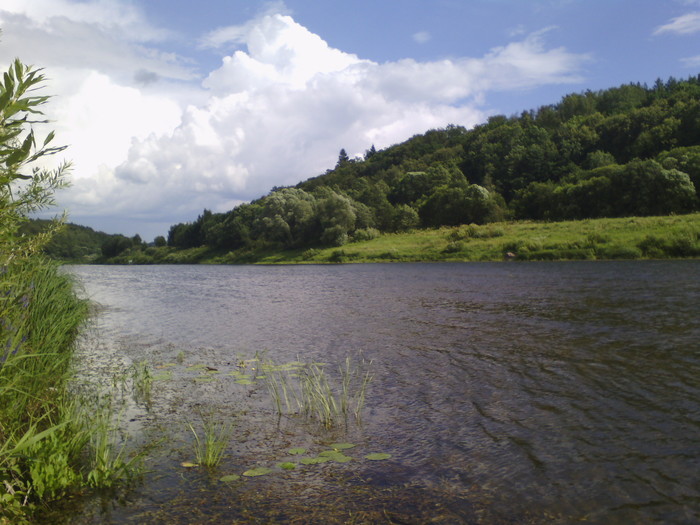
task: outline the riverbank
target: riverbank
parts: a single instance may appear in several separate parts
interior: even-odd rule
[[[349,243],[340,247],[324,247],[284,250],[269,246],[225,252],[210,250],[206,246],[185,250],[177,250],[171,247],[150,247],[143,250],[135,250],[101,262],[113,264],[271,264],[405,262],[435,262],[560,260],[700,258],[700,213],[674,216],[614,218],[556,222],[519,221],[418,230],[406,233],[382,234],[371,240]]]

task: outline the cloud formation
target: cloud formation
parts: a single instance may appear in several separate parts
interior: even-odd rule
[[[692,12],[672,19],[670,22],[657,28],[653,34],[658,35],[666,33],[673,33],[683,35],[695,33],[700,31],[700,12]]]
[[[46,65],[53,80],[49,89],[59,95],[50,108],[61,141],[71,144],[69,155],[76,161],[74,186],[58,197],[79,223],[90,217],[122,217],[143,223],[138,230],[146,239],[166,232],[155,228],[192,219],[205,207],[220,212],[265,193],[274,186],[289,185],[320,173],[334,164],[341,147],[356,156],[374,144],[378,149],[404,140],[412,135],[452,123],[470,126],[486,118],[481,102],[485,93],[580,81],[579,71],[589,57],[558,48],[547,48],[542,31],[494,49],[481,58],[466,57],[427,62],[408,59],[380,64],[336,49],[285,14],[283,4],[243,25],[219,28],[201,37],[202,46],[212,49],[241,48],[223,57],[220,67],[198,78],[188,60],[165,51],[171,33],[151,25],[131,3],[109,0],[77,3],[69,0],[38,0],[26,9],[23,0],[4,0],[0,12],[4,40],[0,44],[0,63],[7,63],[15,54],[30,62]]]

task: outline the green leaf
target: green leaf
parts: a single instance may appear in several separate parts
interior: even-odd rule
[[[356,446],[355,444],[347,443],[334,443],[328,446],[336,450],[343,450],[352,448]]]
[[[55,134],[54,131],[51,131],[47,136],[44,141],[43,146],[47,146],[54,138]]]
[[[269,468],[265,467],[259,467],[252,469],[248,470],[243,473],[243,476],[250,477],[255,477],[264,475],[268,474],[273,471]]]
[[[332,461],[342,463],[350,462],[353,458],[345,455],[341,452],[334,450],[328,451],[322,451],[318,456],[327,458]]]
[[[292,448],[288,450],[288,453],[292,455],[300,455],[306,453],[307,449],[299,447],[297,448]]]
[[[311,465],[325,463],[331,460],[327,457],[317,457],[311,458],[307,457],[300,460],[300,464],[301,463],[305,465]]]
[[[231,482],[236,481],[240,479],[240,476],[235,474],[229,474],[231,475],[226,475],[220,478],[219,477],[219,481],[224,482]]]
[[[392,455],[387,453],[372,453],[374,454],[369,454],[365,456],[364,457],[369,460],[376,461],[384,460],[388,459],[392,457]]]
[[[277,464],[277,466],[285,470],[293,470],[296,468],[296,464],[291,462],[282,462]]]

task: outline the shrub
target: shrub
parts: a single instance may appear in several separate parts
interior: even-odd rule
[[[369,228],[360,229],[355,231],[353,235],[353,241],[356,242],[368,241],[379,237],[380,233],[378,229],[369,227]]]

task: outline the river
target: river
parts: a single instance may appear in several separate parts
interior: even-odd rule
[[[112,503],[83,503],[67,513],[70,523],[166,523],[370,522],[382,517],[402,523],[556,523],[698,523],[700,515],[700,261],[414,264],[263,266],[68,266],[83,283],[85,294],[100,306],[81,356],[84,374],[106,375],[145,360],[160,377],[154,382],[152,402],[129,413],[136,442],[168,434],[167,443],[156,450],[144,480]],[[323,362],[331,375],[348,358],[372,374],[362,420],[327,432],[291,415],[276,419],[266,387],[232,382],[237,369],[263,357],[277,362]],[[185,423],[208,417],[229,418],[237,425],[224,461],[216,472],[181,468],[190,455],[191,437]],[[291,447],[322,448],[335,441],[351,441],[354,461],[298,468],[227,484],[217,479],[262,464],[272,466]],[[221,374],[202,380],[192,372],[205,365]],[[381,462],[362,458],[373,451],[392,455]]]

